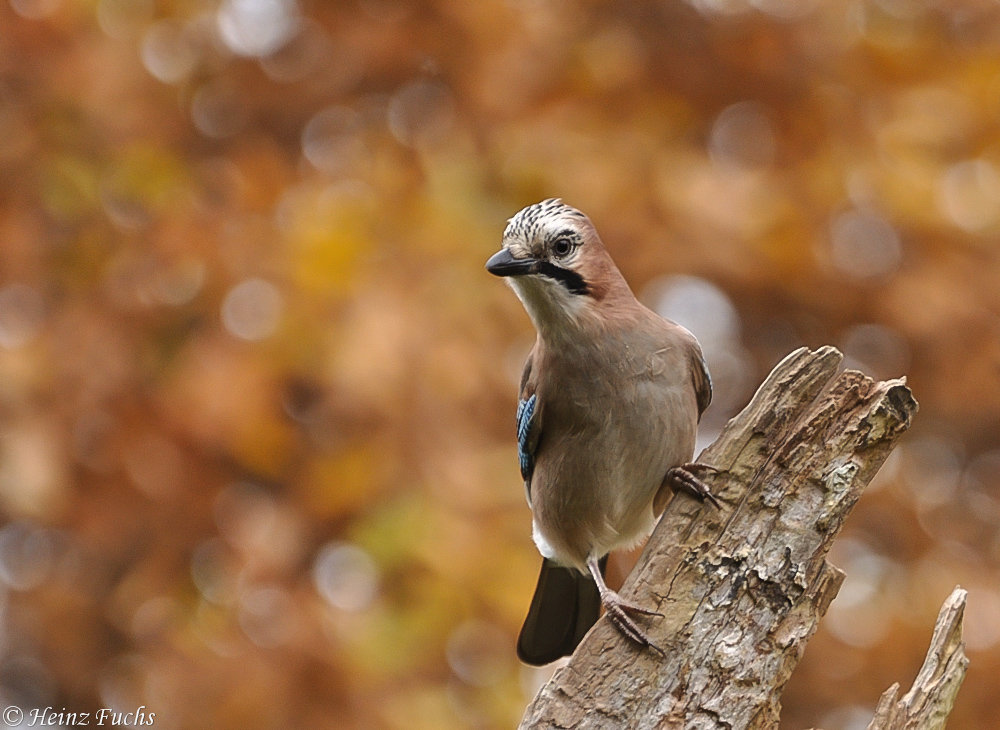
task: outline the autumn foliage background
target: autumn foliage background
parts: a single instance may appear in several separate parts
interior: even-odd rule
[[[639,298],[700,336],[715,380],[717,399],[701,424],[707,444],[780,358],[799,345],[836,344],[853,366],[883,378],[906,374],[921,407],[913,429],[860,502],[830,558],[849,575],[785,694],[783,728],[864,729],[878,695],[895,680],[908,686],[923,659],[936,610],[956,583],[970,590],[966,634],[972,664],[949,728],[1000,728],[1000,240],[1000,4],[991,0],[419,0],[98,0],[4,0],[0,15],[0,690],[4,706],[153,711],[158,728],[511,728],[546,673],[520,667],[512,649],[538,570],[512,437],[516,382],[533,330],[513,294],[483,270],[509,216],[525,205],[555,195],[588,212]]]

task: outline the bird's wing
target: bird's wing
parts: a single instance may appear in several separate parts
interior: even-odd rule
[[[532,374],[533,354],[527,358],[521,380],[519,399],[516,418],[518,451],[521,473],[524,480],[529,506],[531,502],[530,484],[534,468],[534,456],[538,443],[541,430],[541,411]]]
[[[699,419],[712,401],[712,381],[700,347],[695,343],[691,353],[691,372],[697,400]]]

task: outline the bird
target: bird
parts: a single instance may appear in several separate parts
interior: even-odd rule
[[[526,207],[510,218],[503,233],[501,249],[486,262],[487,272],[507,280],[535,327],[536,339],[522,370],[516,416],[518,461],[532,517],[532,538],[543,559],[535,592],[517,642],[517,655],[526,664],[540,666],[571,654],[600,616],[601,607],[622,634],[640,647],[663,651],[650,640],[637,617],[663,615],[625,599],[607,586],[604,576],[608,553],[637,546],[651,531],[673,493],[684,491],[719,508],[719,502],[698,474],[715,469],[693,461],[698,421],[712,399],[712,383],[700,345],[687,329],[654,313],[638,301],[603,244],[589,217],[554,197]]]

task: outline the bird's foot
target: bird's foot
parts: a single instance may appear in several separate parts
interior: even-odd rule
[[[643,629],[638,625],[630,614],[636,614],[663,617],[662,613],[641,607],[624,599],[616,592],[609,590],[601,594],[601,600],[608,617],[617,628],[628,638],[643,648],[651,648],[664,657],[665,653],[660,647],[653,643]]]
[[[702,501],[708,501],[719,510],[722,506],[705,483],[692,472],[701,470],[716,473],[720,470],[716,468],[705,464],[693,462],[672,468],[667,473],[667,479],[676,491],[684,491]]]

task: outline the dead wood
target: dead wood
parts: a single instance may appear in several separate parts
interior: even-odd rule
[[[918,407],[903,379],[877,382],[856,371],[838,371],[842,356],[835,348],[799,349],[777,365],[746,408],[732,420],[698,460],[720,471],[705,478],[723,505],[720,511],[686,496],[678,496],[669,505],[621,593],[665,615],[644,620],[653,641],[667,651],[665,657],[635,648],[603,618],[590,632],[566,667],[560,669],[527,708],[521,730],[546,728],[652,728],[733,729],[778,727],[780,694],[845,575],[824,558],[849,512],[907,427]],[[888,692],[880,709],[888,724],[872,724],[872,730],[935,726],[898,718],[946,716],[957,689],[965,655],[946,652],[960,643],[960,620],[935,633],[935,642],[945,646],[920,672],[925,677],[901,701]]]

